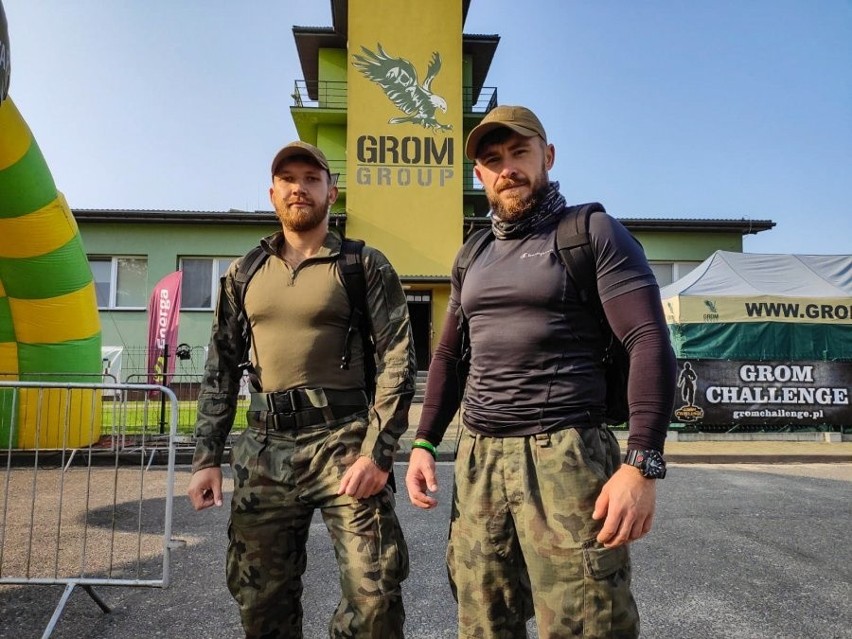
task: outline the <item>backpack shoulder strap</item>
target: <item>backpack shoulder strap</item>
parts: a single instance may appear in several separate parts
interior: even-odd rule
[[[462,286],[469,266],[481,252],[494,238],[491,228],[484,228],[473,233],[463,245],[457,257],[454,267],[454,273],[459,283],[459,291]],[[456,312],[458,322],[457,327],[461,335],[461,361],[465,365],[470,361],[470,343],[468,331],[467,319],[460,304]]]
[[[338,257],[338,264],[351,309],[348,328],[341,357],[341,369],[348,369],[351,357],[351,344],[353,336],[357,333],[360,335],[363,347],[364,357],[365,388],[369,401],[373,400],[375,393],[376,376],[375,347],[372,337],[367,299],[367,284],[362,252],[365,245],[364,241],[345,238],[342,242],[340,253]]]
[[[244,342],[244,350],[239,367],[248,373],[250,383],[257,391],[261,390],[261,385],[250,359],[250,353],[252,337],[250,324],[245,309],[245,300],[247,288],[250,281],[269,256],[259,244],[253,248],[240,259],[237,266],[234,278],[235,295],[238,308],[238,321],[240,322],[242,335]]]
[[[366,278],[363,265],[362,250],[365,244],[362,240],[343,239],[338,259],[338,263],[345,287],[353,313],[357,313],[364,318],[368,317],[366,300],[367,296]]]
[[[473,233],[464,244],[461,249],[457,258],[454,270],[459,282],[460,288],[463,283],[467,269],[488,243],[494,239],[493,233],[490,228],[484,228]]]
[[[268,259],[269,255],[258,245],[253,248],[240,259],[235,274],[235,291],[240,313],[244,313],[244,306],[246,291],[249,282],[262,265]]]
[[[556,248],[569,276],[577,289],[579,297],[582,303],[591,305],[598,317],[602,317],[603,312],[597,289],[597,275],[594,255],[591,248],[591,241],[589,233],[589,218],[593,212],[606,212],[600,203],[594,202],[567,207],[565,214],[558,224],[556,235]]]

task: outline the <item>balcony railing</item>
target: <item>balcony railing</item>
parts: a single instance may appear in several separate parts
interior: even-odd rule
[[[340,110],[347,110],[347,83],[335,81],[314,81],[296,80],[291,96],[294,108],[310,108]],[[478,93],[476,101],[473,100],[474,92],[473,87],[463,87],[463,97],[465,113],[487,113],[497,105],[497,89],[493,87],[482,87]]]
[[[496,87],[481,87],[476,101],[473,100],[473,87],[463,87],[463,97],[466,113],[486,114],[497,106],[497,91]]]
[[[466,160],[463,163],[463,187],[464,191],[477,191],[484,192],[484,189],[482,185],[476,178],[473,171],[474,163]]]
[[[345,190],[347,186],[346,160],[328,160],[330,171],[333,179],[336,178],[335,184],[340,190]]]
[[[347,106],[347,82],[317,81],[310,82],[296,79],[294,91],[291,95],[294,107],[301,108],[318,108],[340,110],[345,110]]]

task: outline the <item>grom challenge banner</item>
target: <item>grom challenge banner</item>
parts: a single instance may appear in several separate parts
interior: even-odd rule
[[[727,425],[847,425],[852,424],[852,362],[800,361],[746,361],[678,359],[677,392],[672,421],[678,423]]]

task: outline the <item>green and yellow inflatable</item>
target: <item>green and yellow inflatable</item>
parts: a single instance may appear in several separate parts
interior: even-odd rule
[[[93,278],[74,218],[62,194],[58,192],[43,156],[23,118],[8,95],[10,70],[8,33],[4,11],[0,0],[0,379],[30,381],[93,381],[91,375],[101,373],[101,333]],[[100,438],[100,397],[93,391],[74,391],[70,398],[66,390],[23,390],[13,402],[11,390],[3,389],[0,398],[0,448],[52,448],[84,446]],[[62,428],[70,419],[70,429]]]

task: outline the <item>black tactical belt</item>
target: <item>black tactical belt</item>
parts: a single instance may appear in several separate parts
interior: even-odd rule
[[[281,432],[296,431],[311,428],[316,428],[325,426],[327,422],[323,409],[309,409],[289,414],[281,414],[264,411],[258,412],[259,428]],[[330,408],[332,419],[337,420],[352,416],[360,412],[366,411],[366,407],[336,406]]]
[[[339,391],[320,389],[300,389],[287,391],[266,393],[252,393],[249,411],[257,412],[258,423],[256,427],[249,419],[250,426],[283,432],[323,426],[330,420],[339,420],[367,410],[366,394],[362,391]]]
[[[329,406],[356,406],[367,407],[367,401],[366,394],[361,390],[349,391],[344,391],[316,388],[318,389],[300,388],[286,391],[263,393],[251,393],[249,411],[267,411],[279,414],[287,414],[310,409],[319,409]]]

